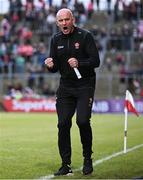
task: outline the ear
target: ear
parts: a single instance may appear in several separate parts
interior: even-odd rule
[[[76,17],[72,17],[73,24],[75,25],[75,20],[76,22],[75,18]]]
[[[58,21],[56,19],[56,25],[59,27]]]

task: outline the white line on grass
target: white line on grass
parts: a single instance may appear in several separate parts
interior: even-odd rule
[[[118,152],[113,154],[109,156],[103,158],[95,161],[93,162],[93,166],[97,166],[99,164],[103,163],[103,162],[111,159],[120,155],[124,154],[124,151],[120,151]],[[135,150],[139,148],[143,147],[143,144],[141,144],[136,146],[135,146],[131,148],[127,149],[127,153]],[[51,179],[55,177],[54,175],[47,175],[49,176],[44,176],[39,178],[39,180],[47,180]],[[80,168],[74,169],[73,172],[76,172],[81,170],[82,168],[81,166]]]

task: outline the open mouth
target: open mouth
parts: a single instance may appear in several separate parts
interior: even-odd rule
[[[63,27],[64,31],[65,30],[69,29],[67,27]]]

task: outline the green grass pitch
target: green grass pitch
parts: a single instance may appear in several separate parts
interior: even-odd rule
[[[57,141],[57,119],[56,114],[44,113],[0,113],[0,179],[38,179],[41,177],[51,175],[60,167],[61,163],[58,152]],[[71,130],[72,144],[72,169],[76,170],[73,176],[65,178],[67,179],[116,179],[143,178],[143,146],[125,154],[122,154],[94,166],[94,171],[92,175],[88,176],[83,176],[80,169],[82,166],[83,161],[82,154],[82,150],[80,141],[78,128],[75,122],[75,116],[73,119],[73,125]],[[115,115],[107,114],[94,114],[92,117],[91,123],[93,131],[93,161],[95,162],[123,150],[124,128],[124,115],[114,114]],[[130,114],[128,117],[128,125],[127,148],[131,148],[135,146],[143,144],[143,118],[141,114],[139,118]],[[57,178],[63,178],[62,176]]]

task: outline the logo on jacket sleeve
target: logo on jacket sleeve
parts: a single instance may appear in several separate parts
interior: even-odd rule
[[[65,47],[63,45],[59,46],[61,45],[57,46],[57,49],[63,49]]]
[[[75,47],[75,49],[79,49],[80,45],[77,41],[74,45]]]

